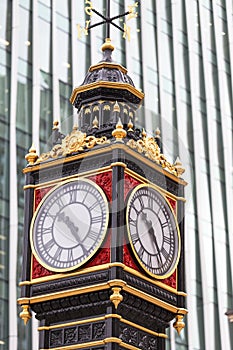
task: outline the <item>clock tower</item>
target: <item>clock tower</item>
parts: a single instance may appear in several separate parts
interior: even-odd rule
[[[143,99],[143,93],[136,88],[124,67],[112,61],[113,46],[109,38],[102,46],[103,59],[97,64],[90,67],[82,85],[74,89],[70,99],[73,106],[77,108],[79,121],[68,135],[64,135],[59,131],[58,123],[54,122],[51,150],[38,156],[33,146],[26,156],[28,164],[24,171],[26,181],[25,187],[24,250],[21,287],[21,296],[17,301],[22,307],[21,318],[27,323],[33,310],[39,322],[39,350],[54,349],[58,350],[79,349],[97,350],[118,349],[146,349],[165,350],[166,329],[174,318],[174,327],[180,332],[184,326],[183,319],[187,312],[185,307],[184,254],[184,188],[186,183],[181,177],[184,170],[179,160],[172,164],[162,155],[159,131],[153,136],[147,135],[145,131],[135,127],[135,114]]]

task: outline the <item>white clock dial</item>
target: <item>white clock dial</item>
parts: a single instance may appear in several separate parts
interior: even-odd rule
[[[138,185],[133,191],[129,199],[127,209],[127,223],[130,243],[138,261],[145,270],[150,274],[160,278],[164,278],[173,272],[178,262],[180,253],[180,237],[179,230],[175,216],[170,205],[163,195],[150,185]]]
[[[60,271],[71,270],[78,267],[89,259],[96,251],[100,246],[104,238],[107,229],[109,213],[108,210],[108,203],[105,195],[101,188],[93,182],[85,179],[66,182],[58,186],[50,192],[40,204],[33,218],[31,226],[31,244],[33,252],[43,266],[53,271]]]

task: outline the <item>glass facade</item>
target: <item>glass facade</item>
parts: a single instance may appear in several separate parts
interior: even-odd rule
[[[186,230],[186,279],[188,316],[185,330],[178,336],[172,326],[168,333],[167,350],[229,350],[233,348],[233,323],[229,323],[225,312],[233,307],[233,178],[232,174],[233,122],[233,5],[231,0],[141,0],[138,17],[126,22],[131,28],[129,41],[122,38],[122,33],[111,27],[111,36],[115,49],[113,56],[114,60],[126,67],[137,88],[142,89],[145,94],[144,104],[137,116],[138,125],[143,126],[150,132],[159,126],[164,146],[164,153],[174,160],[179,155],[187,171],[184,177],[190,183],[187,189]],[[20,268],[22,260],[23,210],[23,190],[24,178],[22,171],[26,164],[24,157],[33,141],[39,154],[47,147],[53,120],[59,119],[62,133],[68,133],[77,119],[69,100],[73,88],[81,84],[90,65],[100,61],[105,28],[95,27],[88,36],[84,35],[85,22],[89,17],[85,10],[85,0],[0,0],[0,9],[0,180],[0,350],[14,349],[37,350],[37,325],[34,320],[25,327],[17,315],[21,310],[16,308],[16,300],[19,295]],[[111,0],[113,15],[126,11],[132,0]],[[104,0],[92,0],[93,6],[101,12],[105,5]],[[99,19],[93,13],[92,24]]]

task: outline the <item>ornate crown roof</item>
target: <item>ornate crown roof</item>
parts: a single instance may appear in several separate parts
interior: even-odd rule
[[[105,43],[102,45],[103,59],[98,64],[91,66],[81,86],[75,88],[72,93],[70,100],[71,102],[79,111],[84,104],[100,99],[115,100],[132,103],[138,106],[142,101],[145,95],[140,90],[136,89],[132,80],[127,73],[127,69],[121,65],[112,61],[112,52],[114,49],[110,39],[106,39]]]

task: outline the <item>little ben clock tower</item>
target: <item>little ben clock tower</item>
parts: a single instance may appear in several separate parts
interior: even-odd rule
[[[143,93],[136,89],[125,68],[111,60],[113,48],[110,39],[105,39],[102,61],[90,68],[82,85],[74,89],[70,101],[78,109],[79,127],[75,126],[69,135],[62,135],[55,121],[52,135],[53,145],[51,150],[38,156],[33,146],[26,157],[28,164],[24,170],[26,181],[25,188],[24,252],[22,272],[21,296],[18,302],[22,307],[21,318],[27,323],[33,310],[39,322],[39,350],[54,349],[58,350],[79,349],[97,350],[114,349],[143,349],[165,350],[166,329],[174,318],[174,326],[179,331],[184,327],[183,318],[187,312],[185,306],[184,259],[184,190],[186,183],[181,177],[184,170],[179,161],[172,165],[161,152],[159,131],[154,137],[148,136],[144,130],[135,128],[135,113],[143,99]]]

